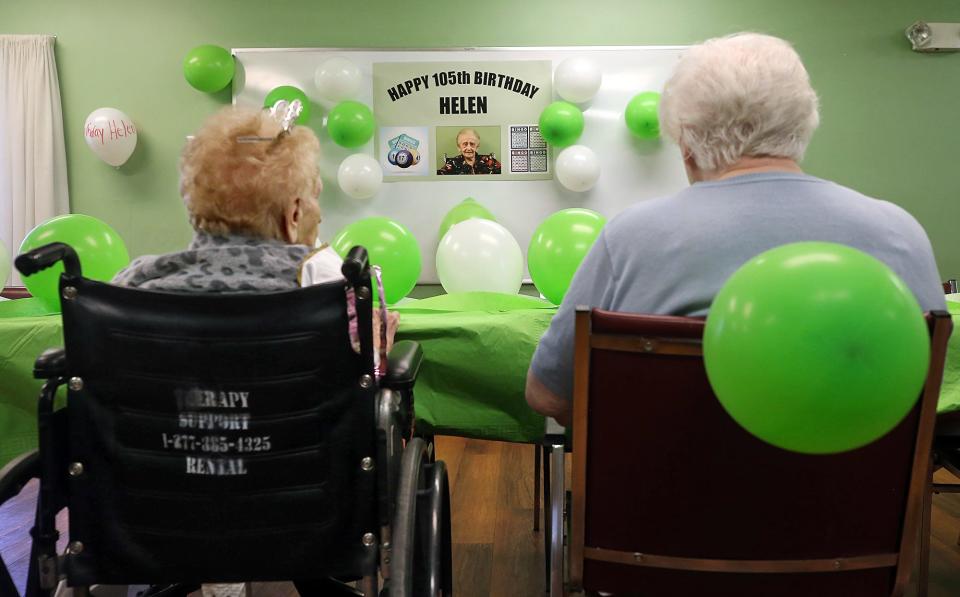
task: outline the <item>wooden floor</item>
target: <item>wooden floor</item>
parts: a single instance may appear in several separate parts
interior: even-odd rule
[[[450,478],[453,519],[454,586],[457,597],[518,597],[542,595],[544,590],[542,535],[532,531],[534,482],[533,473],[533,447],[524,445],[444,437],[437,439],[437,457],[447,463]],[[933,523],[929,597],[957,597],[960,593],[960,547],[956,544],[960,530],[960,494],[934,496]],[[31,488],[15,501],[0,508],[0,553],[19,579],[24,576],[27,556],[27,532],[32,514],[32,501],[35,488]],[[254,585],[253,595],[257,597],[292,597],[297,594],[289,583]],[[938,472],[938,480],[949,481],[949,477]],[[908,595],[916,595],[915,586],[911,586]]]

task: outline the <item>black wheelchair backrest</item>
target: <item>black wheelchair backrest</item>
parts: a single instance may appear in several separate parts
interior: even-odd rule
[[[159,293],[117,287],[65,274],[60,281],[69,388],[67,412],[67,486],[72,554],[66,566],[70,584],[253,580],[308,578],[313,570],[324,575],[361,575],[376,554],[362,537],[378,531],[375,474],[360,464],[376,450],[374,400],[377,391],[367,339],[361,356],[353,348],[348,331],[347,282],[339,282],[279,293],[219,295]],[[360,325],[369,330],[369,308]]]

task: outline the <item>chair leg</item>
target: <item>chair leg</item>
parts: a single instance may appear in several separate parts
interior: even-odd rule
[[[551,470],[548,449],[546,445],[539,446],[542,456],[542,476],[543,500],[545,517],[544,524],[544,551],[545,573],[545,586],[549,594],[551,579],[551,561],[550,557],[552,541],[551,540],[551,527],[549,519],[550,513],[550,474]]]
[[[534,500],[534,508],[533,529],[537,533],[540,529],[540,523],[541,503],[540,492],[542,483],[541,470],[541,452],[542,448],[538,443],[533,446],[535,451],[534,474],[535,483]]]
[[[549,555],[551,574],[549,589],[549,597],[560,597],[564,595],[564,528],[565,484],[564,447],[563,443],[551,443],[550,448],[551,469],[550,518],[551,549]]]
[[[929,485],[924,488],[921,509],[920,547],[918,573],[918,597],[927,597],[928,588],[929,555],[930,545],[932,498],[933,495],[932,486]]]
[[[378,583],[378,579],[374,576],[365,576],[359,583],[360,590],[365,597],[374,597],[377,595]]]

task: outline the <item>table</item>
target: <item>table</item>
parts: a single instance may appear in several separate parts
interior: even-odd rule
[[[536,345],[557,308],[535,297],[472,293],[464,296],[446,295],[409,302],[396,308],[402,315],[397,338],[420,341],[426,355],[415,390],[418,429],[426,432],[496,440],[533,443],[543,436],[544,420],[527,406],[524,397],[525,374]],[[0,467],[15,456],[36,446],[36,402],[41,382],[32,378],[32,363],[44,349],[63,345],[60,317],[47,311],[34,298],[0,302]]]
[[[527,366],[538,341],[557,308],[532,297],[478,293],[467,296],[445,295],[406,303],[395,308],[402,314],[397,338],[420,341],[426,357],[415,389],[417,417],[420,430],[441,434],[519,442],[536,442],[542,437],[544,420],[527,406],[523,396]],[[0,467],[14,456],[36,446],[35,405],[40,383],[32,378],[32,362],[44,348],[63,345],[59,315],[48,314],[33,298],[0,302]],[[960,331],[951,336],[938,412],[960,411]],[[960,302],[948,302],[951,313],[960,321]]]

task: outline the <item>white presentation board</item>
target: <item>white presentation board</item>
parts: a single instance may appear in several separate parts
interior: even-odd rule
[[[403,49],[271,48],[233,49],[238,68],[233,84],[234,104],[261,107],[267,94],[278,85],[293,85],[307,93],[313,104],[310,125],[317,133],[322,145],[321,172],[324,188],[319,200],[323,214],[319,237],[329,241],[345,225],[368,216],[390,217],[407,227],[419,241],[423,262],[419,283],[438,283],[435,261],[439,224],[448,210],[469,196],[488,208],[514,236],[525,253],[534,229],[551,213],[570,207],[587,207],[610,218],[637,201],[676,192],[687,185],[679,150],[668,140],[640,140],[629,133],[622,114],[629,100],[639,92],[661,90],[684,47],[555,47],[551,48],[480,48],[407,50]],[[339,190],[336,179],[340,162],[351,154],[361,152],[376,156],[378,135],[362,148],[346,149],[334,144],[325,129],[325,115],[333,105],[316,97],[314,75],[319,64],[336,55],[347,58],[359,67],[364,83],[356,99],[374,107],[374,64],[452,62],[471,64],[522,61],[549,61],[555,69],[565,58],[587,57],[602,70],[602,86],[593,100],[584,106],[584,133],[577,143],[592,148],[601,162],[601,175],[594,189],[579,194],[565,189],[552,176],[547,180],[508,180],[490,176],[461,176],[397,181],[396,177],[388,177],[377,196],[368,200],[351,199]],[[553,89],[545,89],[551,100],[560,99]],[[550,148],[547,161],[552,164],[557,152]],[[423,156],[435,164],[436,155]]]

